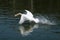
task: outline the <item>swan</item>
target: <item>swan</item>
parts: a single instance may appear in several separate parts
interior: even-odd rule
[[[39,19],[38,18],[34,18],[33,14],[29,11],[27,10],[25,10],[26,14],[20,13],[15,14],[15,16],[21,15],[21,17],[19,23],[19,24],[23,24],[24,22],[28,20],[29,22],[33,22],[32,21],[36,23],[39,23]]]

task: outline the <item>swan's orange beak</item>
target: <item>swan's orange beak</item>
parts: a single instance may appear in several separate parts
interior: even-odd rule
[[[22,14],[20,13],[16,14],[13,16],[17,16]]]

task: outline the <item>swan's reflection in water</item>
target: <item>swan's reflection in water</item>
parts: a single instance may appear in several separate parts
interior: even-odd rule
[[[30,35],[31,32],[33,32],[33,30],[38,28],[39,26],[39,24],[34,24],[30,25],[32,24],[28,24],[26,25],[27,24],[21,25],[20,24],[19,29],[20,31],[23,37],[24,36]]]

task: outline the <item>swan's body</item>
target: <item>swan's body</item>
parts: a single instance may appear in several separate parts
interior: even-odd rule
[[[21,20],[20,18],[19,24],[21,24],[25,22],[23,21],[29,20],[29,22],[34,21],[35,23],[39,23],[39,19],[33,17],[33,15],[30,11],[26,10],[25,9],[26,13],[26,14],[19,13],[14,16],[21,15]]]

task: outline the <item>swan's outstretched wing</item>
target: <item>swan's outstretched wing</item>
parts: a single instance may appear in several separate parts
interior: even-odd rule
[[[24,23],[25,19],[22,15],[20,20],[19,23],[20,24]]]
[[[24,10],[28,13],[25,15],[32,17],[33,17],[33,15],[30,11],[26,10]]]

